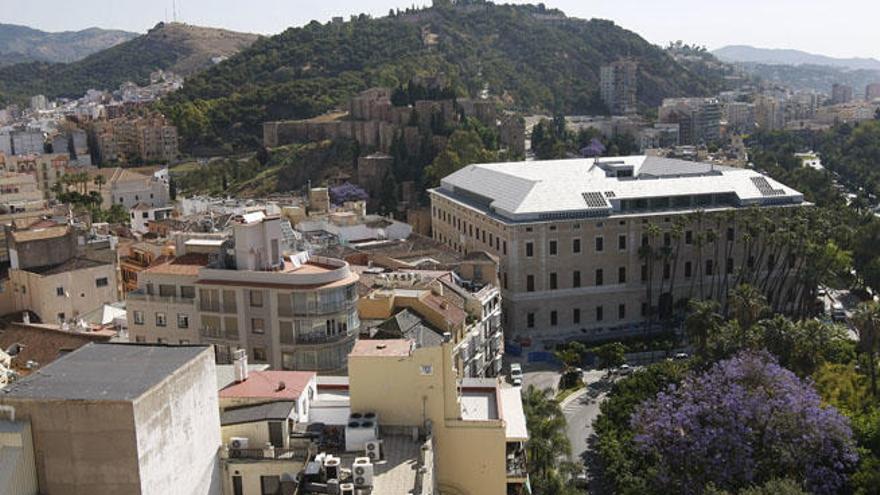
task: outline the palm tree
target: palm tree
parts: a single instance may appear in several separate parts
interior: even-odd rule
[[[94,177],[93,182],[98,188],[98,193],[101,194],[102,192],[102,188],[106,183],[107,181],[105,176],[100,174],[99,174]]]
[[[723,322],[723,318],[718,312],[719,306],[718,302],[711,300],[699,300],[693,299],[688,302],[689,313],[684,323],[684,329],[689,341],[694,347],[695,352],[698,356],[705,357],[707,353],[709,338],[719,329]]]
[[[638,252],[640,259],[644,261],[647,274],[646,286],[647,308],[648,324],[646,332],[650,332],[653,322],[653,301],[653,294],[654,262],[658,254],[653,245],[655,239],[660,233],[659,227],[651,222],[644,231],[647,237],[647,241],[640,246]]]
[[[868,361],[872,395],[877,398],[876,355],[880,346],[880,304],[870,301],[859,305],[852,318],[859,338],[859,350],[867,355]]]
[[[763,294],[754,287],[750,285],[743,284],[731,290],[728,296],[730,308],[733,314],[733,318],[737,321],[744,330],[748,330],[765,315],[769,308],[766,299]]]
[[[571,446],[566,434],[566,420],[558,401],[551,396],[551,389],[538,389],[530,385],[524,392],[522,400],[529,434],[527,449],[529,472],[536,494],[558,493],[557,488],[564,484],[564,480],[569,476],[572,464],[567,460],[571,454]]]

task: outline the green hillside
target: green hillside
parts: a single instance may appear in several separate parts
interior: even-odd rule
[[[147,82],[150,72],[160,69],[169,70],[185,75],[189,75],[212,65],[211,57],[232,56],[253,43],[259,37],[255,35],[175,23],[161,23],[144,35],[93,54],[79,61],[67,64],[40,62],[25,63],[4,67],[0,72],[0,100],[21,101],[34,94],[44,94],[50,97],[80,98],[88,89],[116,89],[122,82],[131,81],[143,84]]]
[[[261,123],[267,120],[308,118],[339,106],[353,93],[377,85],[397,86],[415,75],[446,74],[458,94],[474,96],[485,90],[501,99],[506,107],[526,111],[593,113],[604,110],[598,98],[599,66],[629,55],[639,62],[639,102],[645,108],[657,106],[663,97],[708,94],[721,88],[721,77],[696,74],[677,63],[660,48],[609,21],[571,19],[560,12],[530,5],[499,5],[473,0],[461,0],[451,5],[395,13],[383,18],[357,17],[340,24],[314,22],[259,41],[233,58],[189,79],[182,90],[164,102],[164,109],[177,123],[188,144],[208,144],[252,148],[260,143]]]
[[[0,23],[0,66],[29,61],[60,62],[73,62],[89,55],[137,37],[138,34],[124,31],[93,28],[77,31],[69,31],[52,33],[17,25]]]

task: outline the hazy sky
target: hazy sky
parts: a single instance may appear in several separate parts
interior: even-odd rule
[[[657,44],[679,39],[716,48],[729,44],[749,44],[762,47],[793,48],[840,57],[858,56],[880,58],[880,31],[876,25],[880,14],[880,1],[875,0],[572,0],[545,0],[546,5],[561,9],[571,16],[586,18],[597,17],[609,19]],[[176,0],[178,19],[187,23],[269,34],[278,33],[287,27],[301,25],[313,19],[325,21],[334,16],[365,12],[375,15],[386,15],[389,9],[430,3],[424,0]],[[161,20],[172,18],[172,0],[0,0],[0,22],[22,24],[49,31],[76,30],[94,26],[142,32]]]

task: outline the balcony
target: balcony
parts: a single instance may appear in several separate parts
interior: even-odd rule
[[[233,314],[237,313],[237,305],[233,303],[229,304],[221,304],[217,302],[207,301],[199,301],[199,310],[204,312],[208,312],[229,314]]]
[[[506,467],[507,477],[510,482],[512,478],[513,480],[525,480],[528,476],[525,450],[522,444],[516,443],[508,443],[506,450]]]
[[[282,333],[280,341],[282,345],[318,345],[338,343],[353,338],[353,332],[347,332],[334,335],[328,335],[320,333],[314,333],[302,334],[291,336],[292,335]]]
[[[172,296],[164,296],[149,294],[141,290],[138,290],[127,293],[126,297],[128,300],[148,302],[165,304],[180,305],[192,307],[194,304],[194,299],[190,298],[184,298]]]
[[[345,300],[336,302],[326,303],[307,304],[290,306],[280,306],[278,310],[279,316],[284,317],[289,317],[316,316],[327,315],[344,312],[353,311],[357,300]]]

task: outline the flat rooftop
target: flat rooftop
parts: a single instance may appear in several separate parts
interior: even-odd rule
[[[685,209],[757,205],[798,204],[803,202],[803,194],[755,171],[653,156],[630,156],[609,158],[497,163],[470,165],[442,179],[441,186],[431,192],[512,221],[524,221],[605,216],[631,212]],[[642,205],[641,201],[649,199],[656,201]]]
[[[411,340],[403,339],[383,339],[381,340],[359,340],[355,345],[350,353],[350,357],[382,357],[393,356],[402,357],[409,356],[412,350],[414,344]]]
[[[28,376],[13,383],[0,391],[0,399],[122,401],[133,401],[208,350],[210,346],[176,346],[129,344],[98,344],[90,343],[58,359]]]

